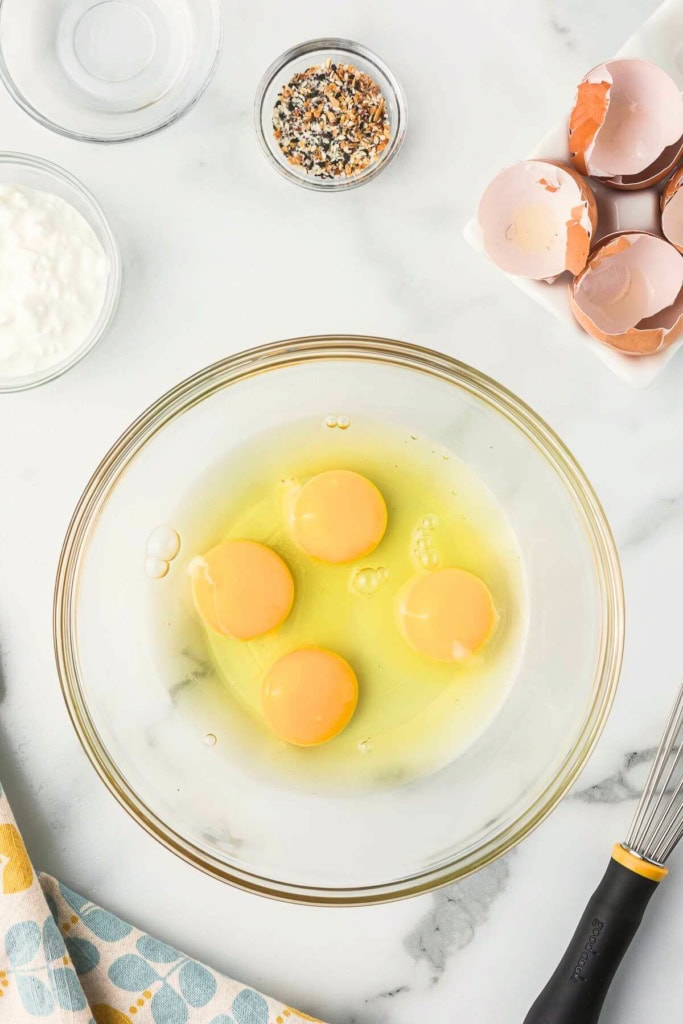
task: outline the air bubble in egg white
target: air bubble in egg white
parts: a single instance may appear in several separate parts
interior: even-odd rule
[[[209,747],[214,747],[217,743],[217,738],[215,734],[211,733],[207,733],[204,737],[204,744]]]
[[[328,416],[325,420],[326,427],[333,429],[337,428],[343,431],[348,429],[351,424],[350,418],[346,416]]]
[[[178,533],[170,527],[162,526],[153,531],[148,540],[146,553],[151,558],[156,558],[169,562],[176,558],[180,550],[181,543]]]
[[[362,753],[369,753],[372,751],[373,747],[371,740],[366,738],[362,740],[358,743],[358,750]]]
[[[432,514],[427,514],[421,520],[418,526],[413,530],[411,539],[412,543],[411,555],[417,568],[429,571],[438,567],[441,562],[441,557],[435,542],[434,532],[439,524],[438,516]]]
[[[146,559],[145,564],[145,572],[149,578],[157,580],[164,578],[168,574],[170,567],[169,563],[165,560],[155,556],[151,556]]]
[[[369,597],[376,593],[379,588],[389,579],[390,575],[389,569],[385,567],[377,568],[365,568],[357,571],[353,574],[351,582],[352,589],[360,595]]]

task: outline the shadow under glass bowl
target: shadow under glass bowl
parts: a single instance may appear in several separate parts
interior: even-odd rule
[[[83,141],[113,143],[145,137],[172,124],[193,107],[209,84],[215,70],[221,46],[222,20],[220,0],[0,0],[0,75],[14,100],[39,123],[55,132]]]
[[[466,876],[511,849],[545,818],[578,775],[605,724],[618,681],[623,648],[624,614],[620,568],[612,536],[599,502],[577,463],[547,425],[510,392],[470,367],[432,351],[378,338],[334,336],[288,341],[232,356],[178,385],[149,408],[116,443],[93,476],[77,508],[65,541],[56,584],[54,629],[57,663],[68,708],[81,742],[105,784],[132,816],[166,847],[213,876],[250,891],[302,903],[340,905],[380,902],[423,892]],[[190,491],[207,467],[257,434],[307,416],[325,417],[331,410],[374,419],[417,432],[456,452],[491,490],[510,519],[525,562],[529,600],[529,633],[517,677],[495,719],[465,753],[434,775],[401,786],[349,796],[304,793],[242,771],[226,748],[205,745],[203,732],[184,712],[149,633],[149,583],[142,569],[146,537],[170,515],[180,491]]]
[[[0,375],[0,393],[26,390],[48,382],[62,375],[88,354],[107,332],[114,318],[119,302],[122,279],[122,262],[118,244],[105,213],[93,195],[77,178],[56,165],[33,156],[17,153],[0,153],[0,185],[18,185],[54,194],[66,201],[82,215],[95,234],[105,253],[109,267],[106,289],[101,310],[97,320],[78,348],[66,358],[34,373],[19,375]]]
[[[401,85],[384,61],[363,45],[349,40],[336,38],[325,38],[308,41],[285,52],[266,70],[257,92],[254,111],[256,133],[262,149],[268,160],[287,180],[312,190],[333,192],[349,190],[371,181],[393,160],[402,146],[407,126],[407,104]],[[274,108],[281,90],[296,74],[329,61],[353,66],[373,79],[380,88],[385,101],[390,127],[389,143],[376,160],[363,170],[349,177],[327,178],[316,176],[290,163],[282,151],[275,136],[272,119]]]

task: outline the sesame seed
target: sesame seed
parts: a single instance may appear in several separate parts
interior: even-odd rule
[[[327,63],[315,66],[294,75],[280,91],[273,113],[273,131],[281,150],[289,162],[309,174],[325,179],[350,176],[361,173],[378,160],[390,141],[391,128],[385,101],[379,86],[372,78],[352,65]]]

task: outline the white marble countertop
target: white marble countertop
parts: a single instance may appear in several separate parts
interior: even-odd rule
[[[485,4],[456,4],[448,0],[349,0],[344,4],[226,1],[226,42],[217,77],[197,109],[172,129],[147,141],[103,149],[66,140],[42,130],[0,93],[3,148],[30,152],[60,163],[90,185],[112,218],[125,260],[124,294],[113,332],[83,363],[46,388],[0,398],[0,773],[36,863],[122,915],[228,973],[337,1024],[412,1024],[416,1022],[519,1023],[562,952],[590,891],[602,873],[612,844],[626,832],[642,770],[637,756],[655,746],[682,670],[680,581],[683,570],[683,357],[675,359],[651,390],[628,390],[567,332],[468,250],[460,234],[486,179],[499,167],[525,153],[566,105],[582,72],[613,52],[653,8],[653,0],[600,4],[579,0],[490,0]],[[623,558],[628,607],[627,651],[621,687],[606,733],[571,798],[515,853],[457,887],[399,904],[360,910],[322,910],[283,905],[234,891],[182,864],[132,822],[96,778],[67,720],[52,659],[51,585],[70,512],[96,463],[126,424],[162,391],[202,365],[244,347],[295,335],[333,331],[382,334],[442,349],[472,363],[516,391],[558,430],[585,468],[606,506]],[[404,81],[411,120],[405,147],[393,166],[370,186],[337,197],[294,188],[274,173],[258,150],[252,124],[252,98],[262,70],[283,48],[325,33],[353,37],[377,50]],[[604,1024],[670,1023],[680,1019],[683,949],[683,860],[679,854],[671,878],[657,898],[605,1009]],[[287,260],[315,251],[302,299],[293,297]]]

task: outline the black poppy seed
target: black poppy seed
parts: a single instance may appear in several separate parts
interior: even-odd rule
[[[279,146],[290,163],[318,177],[329,179],[342,176],[349,177],[364,170],[378,159],[390,140],[391,130],[385,102],[380,88],[372,78],[352,66],[329,63],[295,74],[281,90],[274,108],[272,120]]]

